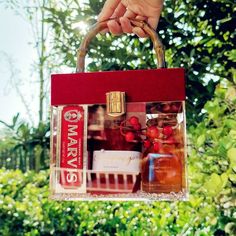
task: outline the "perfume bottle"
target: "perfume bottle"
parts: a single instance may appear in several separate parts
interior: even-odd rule
[[[177,155],[172,154],[150,153],[142,160],[142,190],[149,193],[164,193],[177,192],[181,191],[182,185],[182,170],[181,163]]]
[[[179,192],[183,189],[184,181],[184,172],[183,174],[184,167],[183,163],[184,159],[184,134],[182,108],[181,103],[173,102],[147,104],[146,140],[144,142],[144,147],[143,158],[141,163],[142,183],[142,191],[150,193],[162,193]]]

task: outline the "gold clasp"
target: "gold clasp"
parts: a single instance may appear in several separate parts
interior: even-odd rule
[[[125,92],[115,91],[110,92],[106,93],[107,112],[108,115],[115,117],[123,115],[125,112]]]

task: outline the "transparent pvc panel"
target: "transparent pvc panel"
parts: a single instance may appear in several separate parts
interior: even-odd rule
[[[92,105],[73,105],[56,107],[52,109],[51,158],[51,180],[52,198],[62,200],[145,200],[183,200],[187,199],[186,148],[185,105],[183,101],[174,101],[172,102],[157,102],[147,103],[143,102],[126,104],[126,113],[118,117],[112,117],[107,114],[105,105],[98,104]]]

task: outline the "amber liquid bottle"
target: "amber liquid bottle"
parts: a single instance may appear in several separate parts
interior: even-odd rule
[[[180,192],[183,188],[184,178],[184,174],[183,172],[184,168],[183,164],[184,156],[184,144],[183,135],[184,137],[183,121],[178,122],[177,120],[178,113],[173,112],[171,113],[164,113],[163,111],[157,115],[155,119],[150,119],[147,123],[147,139],[151,146],[145,149],[143,153],[143,158],[141,164],[142,186],[142,191],[149,193],[161,193]]]
[[[177,154],[171,153],[160,153],[150,152],[143,158],[142,163],[142,190],[149,193],[164,193],[177,192],[181,191],[182,185],[182,167],[180,159]]]

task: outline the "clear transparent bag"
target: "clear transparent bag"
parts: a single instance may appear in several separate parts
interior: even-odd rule
[[[186,200],[188,196],[186,166],[186,137],[184,80],[182,69],[159,69],[150,71],[118,72],[81,73],[69,75],[55,75],[52,79],[51,139],[51,145],[50,186],[53,199],[68,200]],[[84,61],[84,51],[90,41],[86,37],[80,48],[78,62],[79,72],[83,71]],[[155,46],[161,43],[154,38],[158,36],[145,24],[141,26],[150,34]],[[92,87],[99,88],[95,83],[106,84],[104,91],[98,88],[95,93],[91,93]],[[104,25],[95,25],[92,36],[102,29]],[[136,89],[150,89],[149,93],[138,94]],[[164,63],[162,57],[157,49],[159,65]],[[130,84],[135,81],[137,88],[128,89]],[[159,86],[162,90],[153,91],[152,85]],[[147,77],[148,84],[142,81],[142,77]],[[104,95],[106,102],[101,102],[100,97]],[[173,92],[168,88],[174,85]],[[167,77],[165,81],[158,77]],[[134,20],[133,24],[141,24]],[[125,77],[124,81],[119,77]],[[79,90],[74,89],[78,85]],[[111,81],[110,77],[115,77]],[[108,80],[113,82],[108,84]],[[170,92],[169,96],[166,91]],[[69,94],[67,90],[71,90]]]

